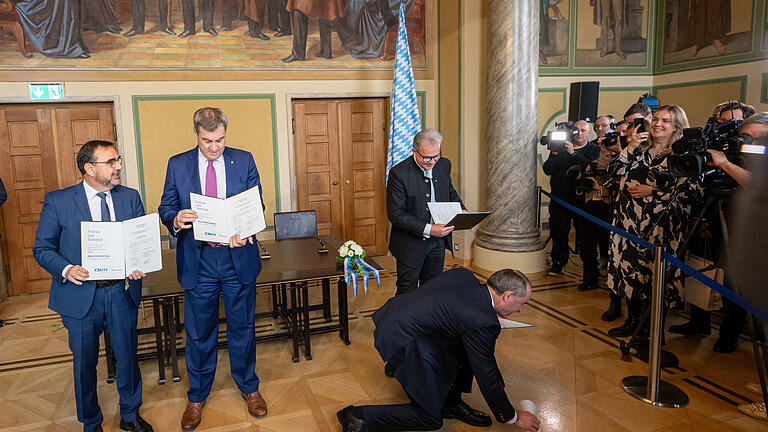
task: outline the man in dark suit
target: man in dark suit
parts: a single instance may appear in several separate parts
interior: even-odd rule
[[[409,404],[387,405],[349,406],[338,412],[337,417],[345,432],[415,430],[435,430],[442,427],[443,418],[456,418],[470,425],[481,427],[491,426],[493,420],[484,413],[473,409],[461,400],[461,392],[471,392],[473,375],[486,401],[498,422],[514,424],[524,430],[538,430],[539,422],[533,414],[525,411],[516,412],[504,392],[504,382],[495,359],[495,344],[501,330],[498,315],[503,316],[520,311],[531,295],[531,284],[521,272],[508,269],[498,271],[489,278],[487,285],[481,284],[469,270],[461,268],[447,271],[416,290],[392,298],[371,316],[375,324],[374,343],[383,360],[391,364],[395,375],[410,399]]]
[[[145,33],[145,17],[146,13],[145,6],[145,0],[131,0],[133,25],[131,29],[124,33],[124,36],[129,37]],[[160,27],[161,31],[169,35],[174,35],[176,34],[170,21],[170,16],[169,12],[170,0],[158,0]]]
[[[413,140],[413,157],[409,157],[399,163],[390,170],[387,185],[387,214],[392,225],[389,248],[396,260],[397,270],[396,294],[401,294],[416,288],[419,283],[423,284],[443,271],[445,248],[451,248],[451,233],[454,228],[443,224],[432,224],[427,202],[458,202],[464,211],[467,211],[452,184],[450,175],[451,165],[450,160],[441,157],[440,147],[442,140],[440,133],[432,129],[426,129],[416,134]]]
[[[116,379],[120,402],[120,429],[134,431],[153,431],[152,427],[138,415],[142,399],[142,381],[137,359],[137,320],[144,274],[135,269],[127,280],[88,281],[89,272],[81,266],[81,221],[121,221],[145,215],[145,211],[137,191],[120,185],[121,159],[113,142],[94,140],[83,144],[77,155],[78,167],[83,176],[83,182],[46,194],[37,230],[33,255],[38,264],[52,275],[49,308],[61,315],[62,321],[69,334],[69,346],[73,356],[75,398],[78,420],[83,423],[85,432],[100,431],[103,418],[97,399],[96,369],[99,353],[99,337],[104,329],[108,330],[117,362]]]
[[[191,226],[197,215],[190,205],[190,192],[223,198],[238,194],[256,186],[261,190],[259,174],[252,155],[245,151],[226,147],[227,118],[219,108],[204,107],[196,111],[192,119],[198,147],[172,157],[168,163],[164,189],[159,208],[160,220],[178,240],[176,255],[178,280],[185,291],[184,313],[187,336],[186,355],[187,372],[190,384],[187,407],[180,422],[184,431],[194,430],[200,422],[202,410],[214,380],[217,360],[217,344],[219,320],[219,297],[223,296],[226,313],[227,342],[232,376],[247,404],[249,413],[255,417],[261,417],[267,414],[267,406],[259,391],[259,379],[255,372],[255,349],[254,316],[256,296],[256,279],[261,269],[260,255],[252,237],[241,239],[239,235],[231,236],[228,245],[196,241]]]

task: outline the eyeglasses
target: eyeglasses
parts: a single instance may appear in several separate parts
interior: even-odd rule
[[[440,151],[437,155],[429,156],[425,156],[421,154],[418,150],[414,148],[414,152],[415,150],[423,160],[425,162],[430,162],[434,160],[438,160],[442,155]]]
[[[122,156],[118,156],[115,160],[115,158],[110,159],[106,161],[98,161],[88,162],[94,165],[101,163],[109,165],[110,167],[114,168],[116,164],[121,164],[122,166]]]

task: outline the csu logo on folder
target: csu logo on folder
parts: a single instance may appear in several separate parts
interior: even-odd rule
[[[214,236],[217,234],[209,232],[205,232],[204,234],[206,235],[210,235]]]
[[[95,268],[94,271],[97,272],[103,272],[108,271],[108,268]]]

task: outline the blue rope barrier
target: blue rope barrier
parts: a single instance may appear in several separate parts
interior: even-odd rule
[[[751,314],[755,315],[763,321],[768,323],[768,313],[755,307],[744,298],[735,292],[705,275],[668,252],[664,252],[663,255],[664,260],[670,263],[684,272],[720,294],[744,309]],[[655,246],[648,241],[618,228],[570,204],[542,189],[541,192],[557,203],[576,214],[582,217],[647,249],[653,250]]]

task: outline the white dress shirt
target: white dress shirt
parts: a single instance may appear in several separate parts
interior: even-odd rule
[[[101,198],[97,195],[99,192],[84,181],[82,183],[90,211],[92,221],[101,221],[102,216],[101,213]],[[110,217],[111,221],[115,221],[115,214],[113,201],[111,195],[111,191],[106,191],[106,199],[107,205],[110,211]],[[65,267],[62,272],[62,277],[66,278],[66,273],[73,265],[70,264]]]
[[[216,172],[217,184],[217,198],[226,198],[226,167],[224,161],[223,154],[213,161],[213,165]],[[198,150],[198,159],[199,175],[202,195],[205,195],[206,189],[206,176],[208,164],[208,159]]]

